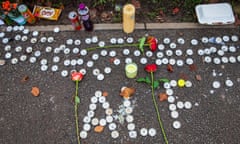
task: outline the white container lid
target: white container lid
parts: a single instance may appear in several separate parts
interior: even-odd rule
[[[197,17],[200,24],[213,25],[218,25],[231,24],[235,22],[235,18],[233,13],[232,6],[228,3],[218,3],[214,4],[201,4],[196,6],[195,8]]]

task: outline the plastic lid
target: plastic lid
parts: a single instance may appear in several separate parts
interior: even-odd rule
[[[235,22],[234,14],[233,13],[232,6],[228,3],[218,3],[214,4],[201,4],[196,6],[195,8],[196,14],[198,18],[199,23],[202,24],[214,25],[225,24],[231,24]]]

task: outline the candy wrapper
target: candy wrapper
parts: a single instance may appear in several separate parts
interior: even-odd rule
[[[60,9],[59,9],[48,7],[39,6],[35,5],[33,11],[33,15],[40,18],[51,20],[58,20],[58,18],[60,15],[62,10]]]

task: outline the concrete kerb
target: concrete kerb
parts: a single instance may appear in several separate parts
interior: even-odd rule
[[[158,29],[190,29],[213,28],[237,28],[236,26],[232,25],[201,25],[197,23],[145,23],[147,24],[141,23],[136,23],[135,28],[136,29]],[[27,28],[31,31],[35,31],[33,30],[40,31],[54,31],[52,30],[56,27],[60,27],[60,31],[72,31],[74,30],[72,26],[73,25],[48,25],[46,26],[24,26]],[[122,24],[118,23],[116,24],[95,24],[94,26],[94,30],[121,30],[122,28]]]

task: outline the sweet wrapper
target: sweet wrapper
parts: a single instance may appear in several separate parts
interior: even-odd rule
[[[61,13],[62,9],[59,9],[48,7],[39,6],[35,5],[33,11],[33,15],[40,18],[51,20],[58,20],[59,17]]]

